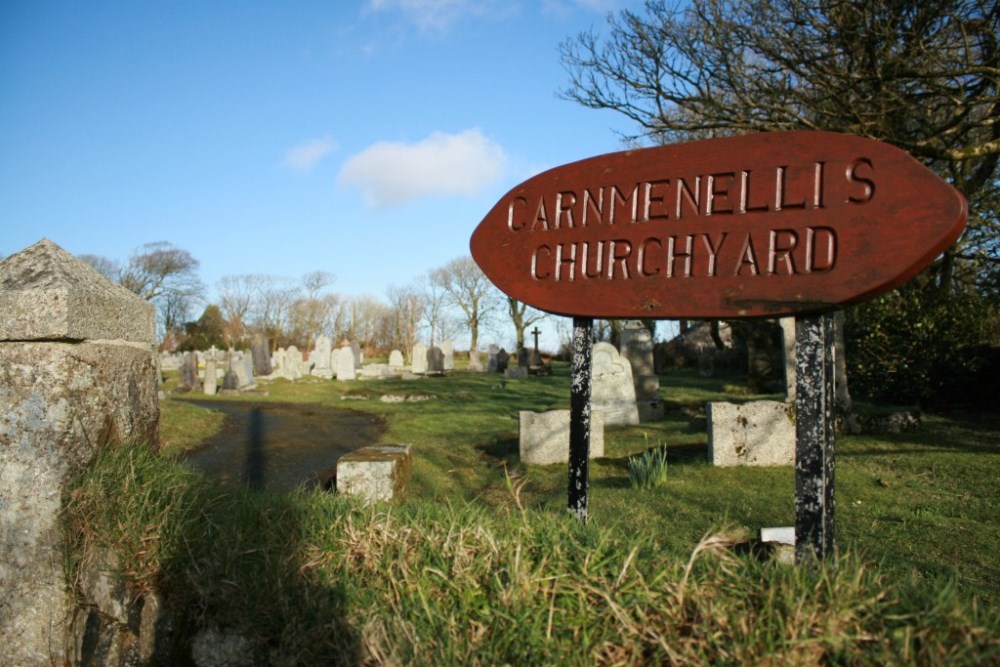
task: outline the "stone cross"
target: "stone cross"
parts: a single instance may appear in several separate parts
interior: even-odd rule
[[[534,336],[534,351],[539,352],[538,339],[541,332],[536,325],[530,333]]]

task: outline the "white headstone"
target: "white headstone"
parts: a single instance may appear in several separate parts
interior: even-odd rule
[[[592,368],[591,405],[594,410],[602,410],[604,414],[604,423],[610,425],[640,423],[631,368],[628,360],[622,357],[614,346],[604,341],[594,344],[592,355]]]
[[[414,345],[412,352],[412,372],[415,374],[425,374],[427,371],[427,348],[421,343],[419,342]]]
[[[793,404],[777,401],[753,401],[741,404],[722,402],[709,402],[707,411],[710,461],[717,466],[769,466],[794,464],[796,432]]]
[[[335,359],[335,371],[337,380],[355,380],[357,376],[357,367],[355,361],[355,357],[350,347],[342,347],[337,352]]]
[[[567,463],[569,458],[570,410],[563,409],[543,412],[519,411],[519,450],[521,461],[525,463],[544,465],[555,463]],[[589,458],[596,458],[604,456],[604,420],[601,410],[593,410],[591,414],[590,443]]]
[[[443,371],[449,371],[454,370],[454,346],[453,341],[448,340],[441,343],[440,348],[443,354]]]
[[[397,350],[392,350],[389,357],[389,364],[390,368],[396,369],[400,369],[405,366],[405,362],[401,351]]]

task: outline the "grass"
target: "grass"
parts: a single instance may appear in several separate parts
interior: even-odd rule
[[[414,477],[406,504],[366,508],[326,493],[271,494],[216,487],[165,458],[148,457],[140,449],[108,451],[94,466],[69,505],[80,554],[109,548],[123,555],[121,568],[135,587],[164,588],[194,628],[209,622],[250,633],[259,646],[299,662],[411,664],[778,664],[984,664],[1000,661],[1000,555],[1000,495],[995,474],[1000,458],[998,415],[969,418],[926,417],[921,430],[906,434],[837,438],[837,538],[842,557],[821,568],[782,568],[738,552],[743,540],[761,527],[793,524],[793,470],[786,468],[714,468],[708,464],[703,401],[730,397],[736,380],[676,372],[660,380],[668,414],[663,421],[606,430],[605,457],[591,463],[590,524],[581,527],[565,516],[567,466],[524,466],[517,457],[517,410],[568,407],[568,370],[560,365],[554,377],[503,381],[496,376],[457,372],[448,378],[407,381],[270,383],[266,400],[313,403],[371,411],[387,418],[385,442],[414,444]],[[660,487],[636,489],[629,484],[628,459],[649,450],[649,441],[664,443],[670,472]],[[161,437],[176,442],[175,432],[205,428],[189,402],[169,398],[162,406]],[[381,403],[382,394],[436,396],[421,403]]]

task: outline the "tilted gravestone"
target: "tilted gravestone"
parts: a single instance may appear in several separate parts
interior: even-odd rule
[[[101,448],[119,446],[158,447],[158,373],[154,347],[154,314],[152,306],[122,287],[114,285],[90,267],[46,238],[0,263],[0,437],[0,665],[77,664],[77,639],[71,636],[75,610],[64,568],[66,546],[60,516],[67,484],[86,467]]]

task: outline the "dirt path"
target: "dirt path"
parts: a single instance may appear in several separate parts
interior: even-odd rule
[[[304,404],[256,403],[237,401],[200,401],[196,404],[225,413],[225,421],[222,430],[184,458],[190,465],[222,483],[244,483],[254,487],[283,491],[290,490],[302,484],[325,484],[332,478],[337,460],[341,455],[377,441],[385,430],[385,424],[379,417],[361,411]]]

